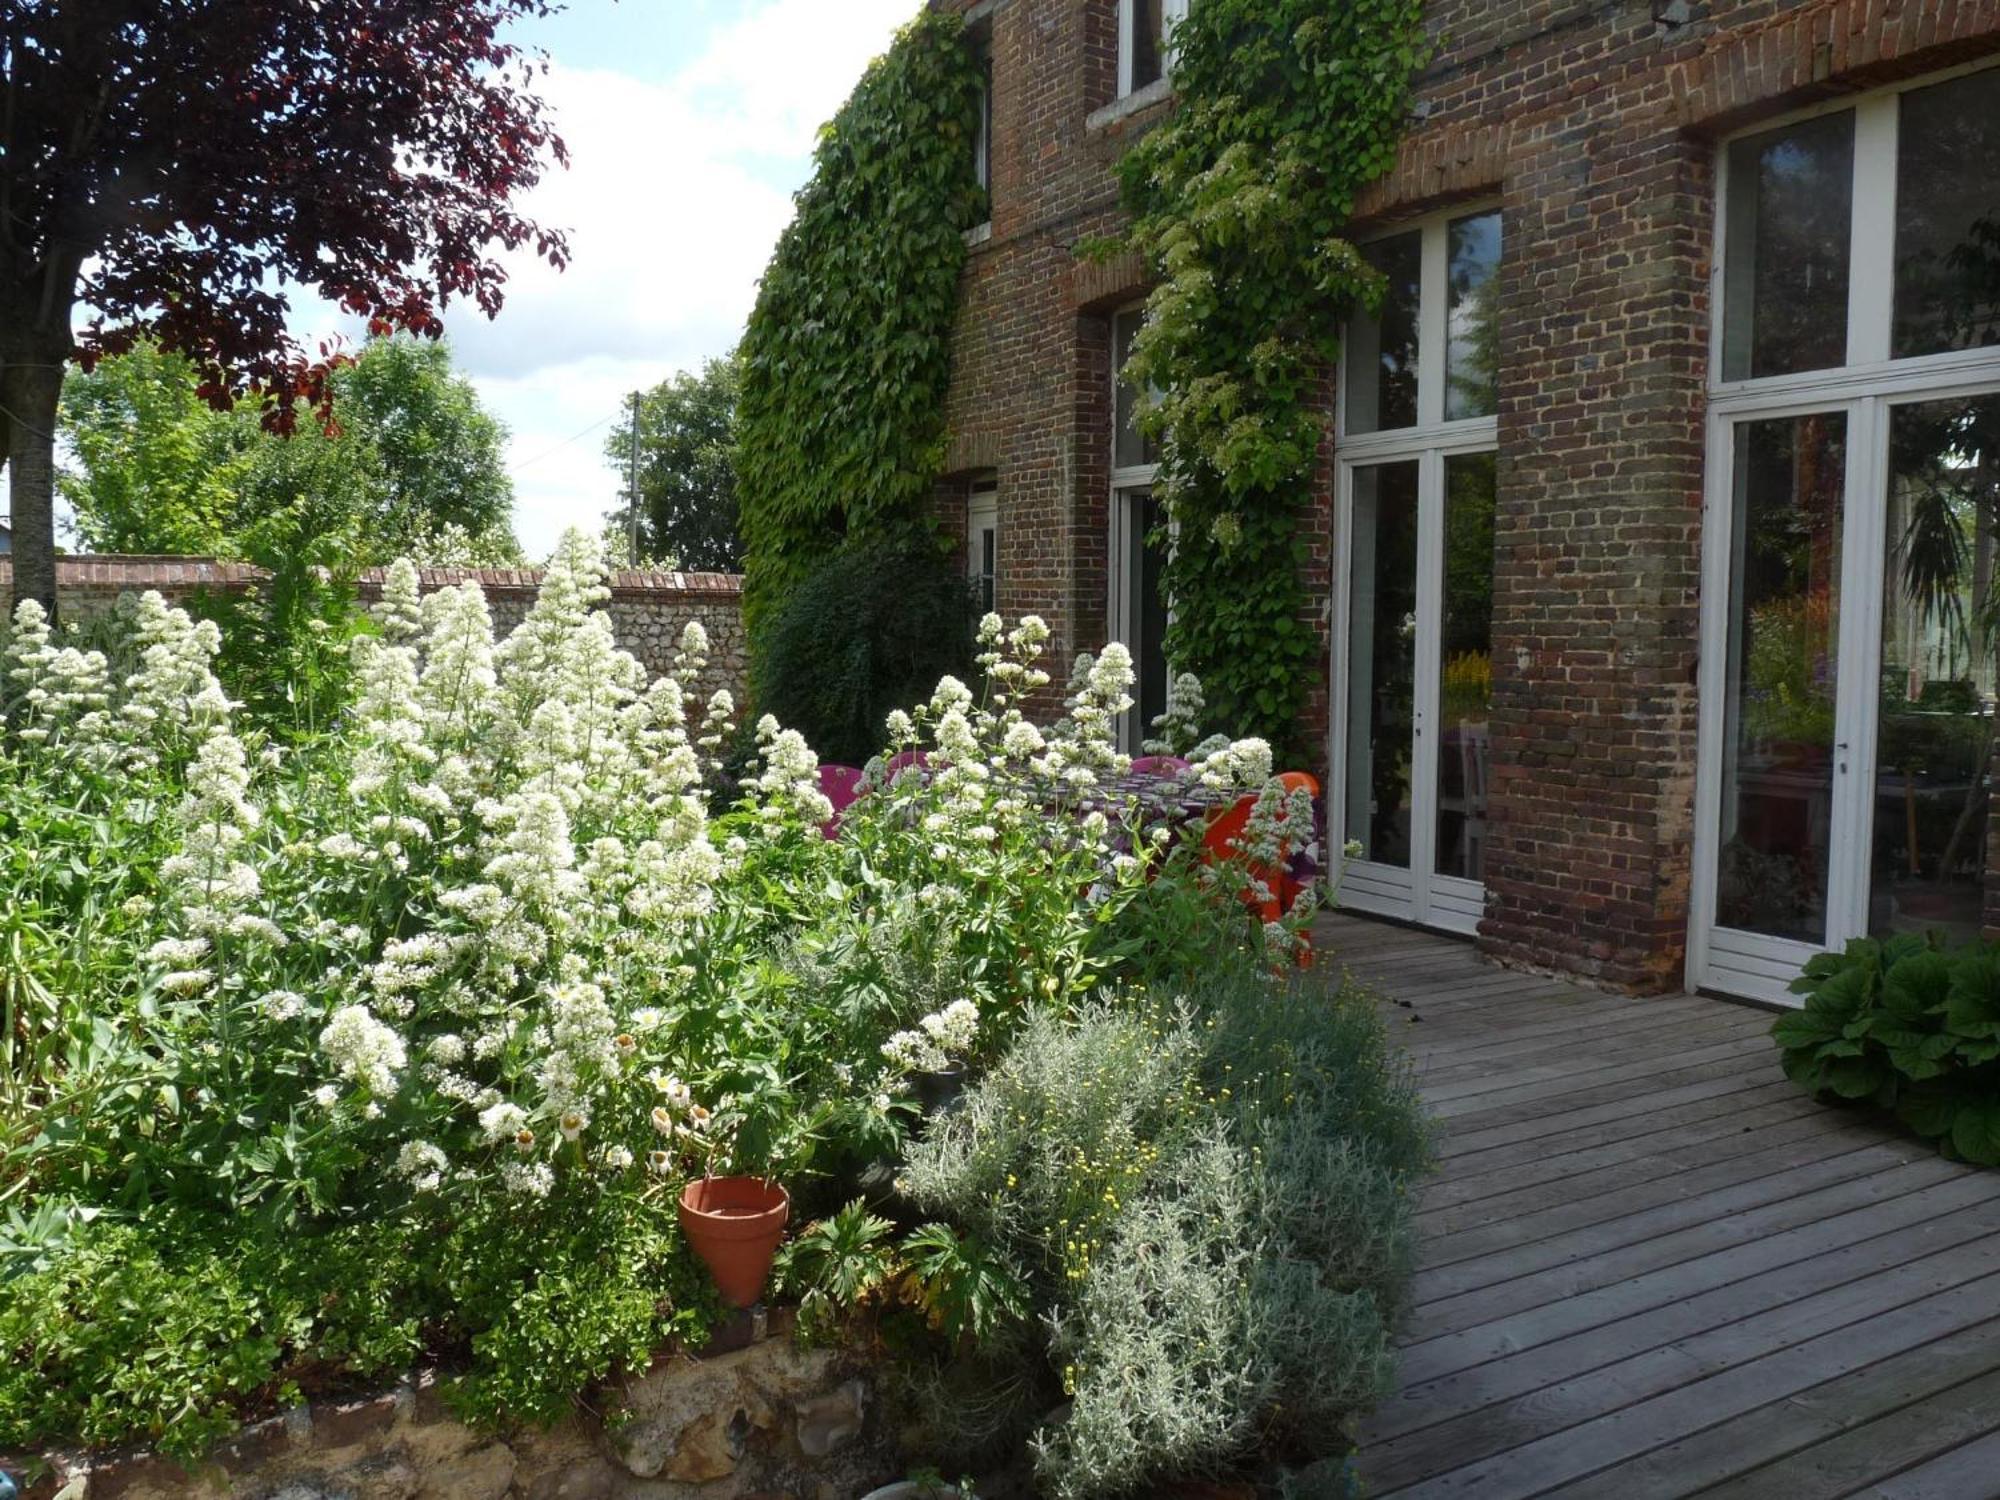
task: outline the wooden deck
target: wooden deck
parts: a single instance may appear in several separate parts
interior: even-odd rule
[[[1362,1470],[1374,1496],[1534,1497],[1873,1497],[1877,1500],[1996,1500],[2000,1495],[2000,1173],[1955,1166],[1922,1143],[1808,1100],[1780,1074],[1765,1012],[1692,995],[1630,1000],[1489,967],[1463,942],[1336,915],[1318,933],[1331,958],[1374,986],[1415,1056],[1425,1095],[1441,1124],[1440,1169],[1420,1203],[1421,1252],[1403,1353],[1402,1388],[1365,1425]]]

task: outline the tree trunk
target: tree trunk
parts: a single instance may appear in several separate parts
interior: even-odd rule
[[[13,601],[35,598],[54,620],[57,611],[54,530],[54,440],[63,371],[55,360],[15,364],[0,370],[0,388],[10,415],[7,463],[11,505]]]

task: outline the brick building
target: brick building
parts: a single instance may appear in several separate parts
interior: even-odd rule
[[[1991,879],[1994,651],[1975,617],[1992,588],[2000,461],[2000,0],[1433,0],[1429,23],[1437,42],[1395,170],[1366,194],[1352,233],[1392,282],[1383,316],[1350,328],[1316,491],[1307,582],[1328,654],[1309,709],[1335,833],[1365,845],[1342,891],[1347,906],[1476,934],[1492,954],[1639,989],[1692,984],[1775,997],[1806,954],[1855,935],[1933,926],[1968,935],[2000,914],[2000,878]],[[965,15],[989,60],[991,223],[974,232],[957,339],[944,508],[968,529],[968,563],[1004,613],[1042,612],[1066,652],[1120,637],[1141,656],[1147,713],[1164,693],[1150,462],[1113,371],[1148,287],[1142,265],[1080,260],[1077,244],[1119,225],[1112,167],[1128,143],[1173,108],[1170,52],[1157,33],[1196,0],[932,0]]]

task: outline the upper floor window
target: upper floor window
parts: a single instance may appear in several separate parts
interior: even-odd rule
[[[2000,68],[1905,90],[1735,140],[1726,148],[1724,164],[1720,374],[1725,382],[1767,378],[2000,345]]]
[[[982,38],[975,43],[975,61],[978,73],[978,115],[973,136],[974,169],[978,186],[990,196],[991,186],[992,127],[993,113],[992,102],[994,73],[990,39]]]
[[[1171,31],[1186,15],[1189,0],[1120,0],[1120,96],[1129,95],[1159,81],[1171,70]]]
[[[1498,272],[1501,250],[1501,215],[1497,209],[1458,217],[1446,217],[1363,246],[1363,255],[1387,279],[1387,292],[1378,314],[1358,313],[1350,323],[1346,344],[1344,431],[1353,436],[1494,416],[1498,402]]]

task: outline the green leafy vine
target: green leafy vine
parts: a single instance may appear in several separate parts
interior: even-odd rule
[[[740,523],[745,546],[745,610],[754,639],[760,639],[777,608],[819,562],[852,538],[877,538],[923,526],[943,459],[951,338],[966,250],[964,231],[984,215],[970,144],[978,119],[979,72],[959,18],[927,11],[903,29],[820,136],[812,180],[797,194],[795,219],[776,247],[745,334],[738,422]]]
[[[1392,165],[1415,74],[1427,55],[1422,0],[1197,0],[1175,33],[1177,109],[1127,153],[1120,166],[1124,202],[1135,218],[1125,242],[1145,255],[1160,277],[1126,373],[1158,394],[1143,420],[1163,439],[1161,493],[1179,530],[1165,582],[1176,606],[1166,645],[1175,667],[1200,676],[1215,721],[1295,747],[1307,690],[1321,671],[1319,636],[1301,572],[1310,546],[1300,521],[1311,500],[1323,423],[1323,396],[1345,313],[1380,296],[1380,279],[1342,234],[1360,189]]]

